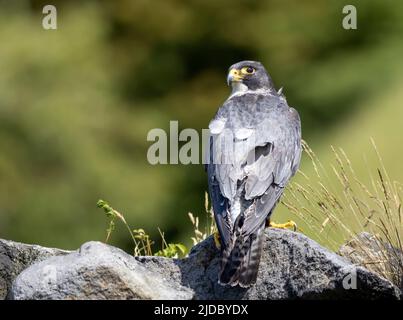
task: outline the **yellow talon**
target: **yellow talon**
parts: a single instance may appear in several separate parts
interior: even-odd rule
[[[221,249],[220,235],[218,231],[215,231],[213,235],[215,244],[217,248],[217,249]]]
[[[290,220],[289,219],[286,223],[280,224],[275,223],[271,221],[269,223],[269,227],[277,228],[282,229],[294,228],[293,229],[293,231],[297,231],[297,225],[294,221]]]

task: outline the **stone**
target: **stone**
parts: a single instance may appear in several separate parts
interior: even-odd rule
[[[36,245],[31,245],[10,241],[0,239],[0,300],[5,299],[13,281],[19,273],[32,264],[37,261],[41,261],[52,256],[59,255],[63,255],[70,252],[61,249],[47,248]]]
[[[98,242],[89,242],[82,245],[80,249],[65,256],[53,257],[41,262],[34,264],[22,272],[13,283],[10,299],[54,299],[61,300],[92,299],[117,299],[121,300],[132,299],[192,299],[193,295],[192,290],[181,286],[167,277],[157,275],[154,271],[147,268],[130,255],[117,248]]]
[[[222,286],[217,283],[220,261],[220,252],[215,246],[213,237],[208,238],[191,249],[189,256],[183,259],[172,259],[161,257],[134,257],[114,247],[98,242],[88,242],[78,250],[63,256],[55,256],[29,266],[14,280],[9,299],[202,299],[332,299],[399,299],[402,291],[386,279],[328,250],[302,234],[286,230],[268,228],[265,233],[262,257],[256,284],[249,288]]]
[[[182,284],[191,287],[195,292],[195,299],[335,299],[398,299],[401,291],[389,281],[362,267],[357,267],[346,259],[328,250],[302,234],[286,230],[268,228],[265,233],[265,239],[257,282],[253,287],[246,289],[238,287],[223,287],[217,283],[217,277],[220,261],[218,252],[211,237],[194,247],[188,258],[175,262],[180,266],[182,278]]]

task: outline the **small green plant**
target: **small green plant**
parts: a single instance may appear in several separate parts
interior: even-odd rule
[[[139,244],[136,251],[136,245],[135,247],[135,255],[144,255],[149,256],[153,255],[152,248],[153,243],[154,245],[154,241],[151,240],[149,235],[143,230],[145,229],[136,229],[132,230],[134,237],[138,242]]]
[[[163,248],[154,254],[156,256],[161,256],[171,258],[178,258],[180,254],[181,255],[184,256],[186,255],[188,250],[187,249],[185,245],[178,243],[169,243],[169,244],[165,241],[165,237],[163,232],[158,228],[160,234],[161,236],[162,242],[161,247]]]
[[[112,207],[104,200],[100,200],[96,203],[99,208],[103,209],[106,215],[109,219],[109,224],[106,233],[107,233],[105,241],[106,243],[110,240],[112,233],[115,229],[115,220],[118,219],[122,222],[128,231],[133,241],[134,245],[134,250],[133,252],[134,256],[162,256],[172,258],[177,258],[181,257],[186,256],[188,250],[185,245],[178,243],[167,243],[165,239],[164,234],[160,229],[158,229],[160,233],[162,241],[161,249],[154,254],[152,248],[154,243],[144,229],[131,229],[123,215]]]
[[[116,218],[117,218],[122,221],[122,222],[128,230],[129,233],[132,239],[135,244],[135,251],[136,253],[136,248],[139,247],[139,243],[136,239],[131,229],[125,219],[123,215],[116,210],[111,207],[107,202],[103,200],[99,200],[97,203],[98,207],[103,209],[107,217],[110,219],[109,226],[107,229],[107,234],[105,242],[107,243],[109,240],[112,233],[115,229],[115,222]]]

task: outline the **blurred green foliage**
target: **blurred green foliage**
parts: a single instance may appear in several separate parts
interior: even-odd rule
[[[369,137],[379,132],[381,141],[376,141],[381,151],[384,145],[386,161],[401,178],[402,145],[401,118],[394,117],[403,99],[390,98],[402,88],[403,24],[403,2],[394,0],[326,1],[188,0],[53,1],[58,10],[58,30],[42,30],[42,8],[48,1],[0,0],[0,237],[71,249],[90,239],[102,240],[107,223],[96,207],[96,201],[101,197],[115,204],[134,228],[142,228],[158,239],[158,226],[165,231],[165,238],[171,242],[189,238],[192,227],[186,212],[203,213],[206,178],[202,165],[149,165],[146,158],[148,130],[156,127],[169,129],[169,120],[178,120],[181,128],[204,128],[229,93],[225,80],[227,68],[235,62],[246,59],[261,60],[265,65],[278,88],[282,86],[290,104],[301,113],[304,137],[319,154],[329,152],[328,143],[348,144],[361,157],[359,144],[369,143]],[[358,30],[343,30],[342,25],[342,7],[354,3],[358,12]],[[115,232],[112,242],[130,250],[131,243],[125,232]],[[279,217],[288,215],[283,208],[279,208]]]

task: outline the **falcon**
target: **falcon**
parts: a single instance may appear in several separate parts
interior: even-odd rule
[[[217,245],[221,250],[222,259],[218,282],[223,285],[248,287],[256,282],[260,259],[265,227],[269,226],[282,228],[297,227],[291,220],[284,224],[275,224],[269,220],[288,182],[298,169],[301,156],[301,127],[298,112],[293,108],[289,107],[281,89],[276,91],[271,78],[261,63],[254,61],[243,61],[230,66],[227,81],[232,88],[232,93],[219,109],[209,125],[209,142],[206,169],[208,176],[208,186],[218,232],[215,238]]]

